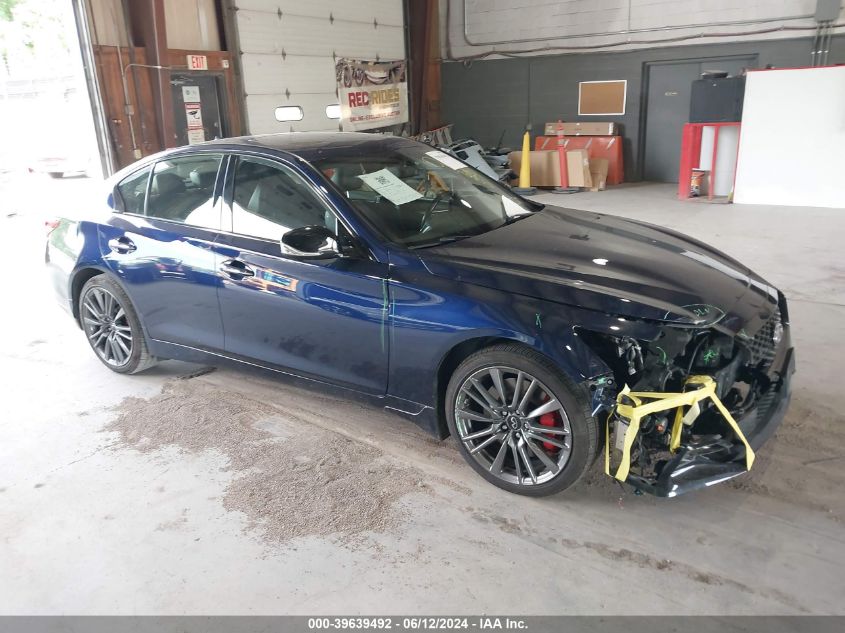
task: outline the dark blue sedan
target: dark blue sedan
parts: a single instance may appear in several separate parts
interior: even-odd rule
[[[83,221],[61,219],[49,235],[46,255],[59,297],[81,326],[98,358],[112,371],[136,374],[163,358],[207,362],[224,358],[365,393],[391,410],[409,417],[438,438],[453,436],[468,463],[486,479],[506,490],[539,497],[574,485],[604,447],[606,472],[620,480],[657,495],[671,496],[742,474],[785,414],[794,362],[784,295],[739,263],[707,245],[662,228],[604,215],[544,206],[523,199],[449,154],[411,140],[371,134],[303,133],[229,139],[160,153],[128,167],[111,178],[100,208]]]

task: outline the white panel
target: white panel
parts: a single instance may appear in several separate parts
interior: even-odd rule
[[[699,169],[711,170],[715,137],[718,128],[718,145],[716,155],[715,181],[713,185],[713,195],[718,196],[728,196],[733,188],[739,136],[739,129],[735,126],[724,126],[719,128],[713,127],[704,127],[702,131],[702,138],[699,162]]]
[[[165,19],[168,26],[166,35],[168,48],[175,49],[200,50],[220,50],[220,41],[215,4],[214,0],[164,0]]]
[[[845,144],[845,67],[793,69],[748,72],[746,83],[738,166],[734,201],[738,203],[845,208],[845,187],[842,183],[843,164],[842,149]]]
[[[331,56],[335,54],[339,57],[373,58],[378,55],[382,59],[400,59],[404,57],[404,32],[401,26],[380,26],[376,28],[370,23],[336,21],[331,25],[328,20],[317,20],[309,17],[285,16],[281,19],[260,12],[240,10],[237,15],[241,50],[246,53],[283,53],[293,55]]]
[[[401,0],[362,0],[354,2],[339,0],[237,0],[236,22],[238,30],[245,92],[248,129],[250,133],[266,133],[295,130],[338,130],[338,121],[326,119],[325,106],[337,103],[335,69],[335,57],[388,60],[405,58],[405,35],[403,25],[403,8]],[[274,108],[284,105],[297,105],[303,108],[303,121],[282,123],[275,120]]]
[[[374,18],[380,24],[399,26],[403,26],[403,9],[401,0],[359,0],[345,2],[336,0],[309,0],[305,2],[293,2],[289,0],[238,0],[235,4],[239,10],[262,11],[276,17],[281,9],[283,15],[300,16],[310,16],[325,19],[327,23],[331,15],[336,20],[345,20],[365,22],[372,24]]]
[[[288,57],[284,60],[280,55],[252,54],[243,54],[242,59],[245,92],[249,95],[258,94],[285,94],[286,89],[293,95],[304,93],[322,93],[334,95],[336,91],[335,66],[330,57]]]
[[[279,96],[267,95],[246,96],[246,105],[250,118],[250,134],[259,134],[298,131],[338,131],[338,121],[329,119],[325,115],[326,106],[337,102],[334,96],[304,95],[297,99],[286,99],[283,94]],[[294,122],[280,122],[275,119],[275,108],[281,105],[297,105],[303,108],[304,115],[303,120]]]

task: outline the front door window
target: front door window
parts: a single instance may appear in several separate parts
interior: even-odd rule
[[[327,204],[321,200],[311,186],[291,170],[276,163],[259,158],[240,157],[235,168],[232,207],[232,229],[234,233],[278,242],[287,231],[306,226],[324,226],[337,233],[338,225],[336,217]]]

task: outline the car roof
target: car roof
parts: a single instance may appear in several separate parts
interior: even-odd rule
[[[347,132],[289,132],[218,139],[192,147],[205,147],[224,146],[228,149],[240,148],[249,149],[267,149],[281,151],[296,155],[308,161],[339,155],[353,153],[361,155],[376,155],[382,152],[415,142],[410,139],[383,134]]]
[[[119,170],[110,176],[109,181],[114,183],[119,182],[139,169],[149,166],[157,161],[176,156],[212,150],[228,151],[247,150],[266,150],[291,154],[310,162],[337,156],[379,156],[396,148],[419,143],[408,138],[376,133],[344,132],[288,132],[217,139],[193,145],[171,148],[148,156]]]

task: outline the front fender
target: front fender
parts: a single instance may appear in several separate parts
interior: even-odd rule
[[[390,366],[388,394],[432,407],[437,407],[438,369],[453,350],[473,340],[501,340],[519,342],[548,357],[566,377],[576,384],[607,373],[610,369],[579,335],[579,328],[638,338],[654,337],[655,326],[639,321],[628,320],[429,274],[424,268],[404,263],[395,267],[390,286]]]

